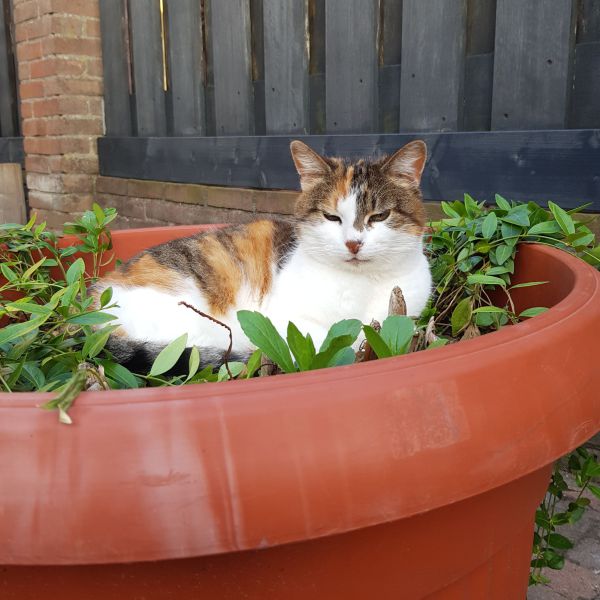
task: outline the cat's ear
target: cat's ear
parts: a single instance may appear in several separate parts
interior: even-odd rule
[[[393,179],[405,179],[419,185],[427,156],[427,151],[426,144],[420,140],[416,140],[407,144],[386,159],[383,163],[381,168],[384,173]]]
[[[314,151],[309,146],[298,140],[293,140],[290,145],[291,154],[300,178],[301,188],[305,190],[312,186],[315,182],[322,178],[331,172],[331,168],[324,158]]]

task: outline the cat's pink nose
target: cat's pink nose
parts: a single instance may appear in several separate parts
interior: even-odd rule
[[[352,254],[358,254],[359,251],[363,243],[359,241],[349,240],[345,242],[346,246]]]

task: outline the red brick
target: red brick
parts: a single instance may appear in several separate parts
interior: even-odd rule
[[[128,180],[127,194],[132,197],[145,198],[164,198],[164,193],[165,183],[156,181],[144,180]]]
[[[51,30],[53,34],[63,36],[75,38],[79,38],[84,36],[85,20],[77,16],[66,15],[62,14],[53,14],[51,17]]]
[[[15,38],[17,43],[26,40],[31,40],[50,35],[51,31],[51,21],[49,16],[41,16],[40,18],[15,25]]]
[[[51,0],[52,10],[57,13],[63,13],[82,16],[99,18],[99,2],[84,0]]]
[[[206,205],[227,208],[236,208],[252,212],[254,209],[252,194],[251,190],[236,188],[229,188],[206,186]]]
[[[26,154],[56,155],[61,153],[61,140],[57,138],[37,137],[28,137],[24,139],[24,150]]]
[[[91,77],[103,77],[103,69],[102,62],[101,58],[89,58],[86,62],[87,65],[86,70],[86,74]]]
[[[77,193],[92,194],[94,191],[94,177],[89,175],[75,174],[62,174],[63,190],[66,193]]]
[[[44,96],[44,83],[41,81],[25,81],[20,84],[19,91],[21,99],[25,100],[33,98],[40,98]]]
[[[27,2],[23,2],[19,4],[15,4],[13,11],[13,19],[15,23],[20,23],[37,17],[39,13],[38,4],[37,0],[28,0]]]
[[[254,213],[245,211],[226,209],[221,209],[197,205],[183,204],[161,200],[149,200],[146,206],[146,214],[149,219],[168,220],[177,224],[222,223],[244,223],[254,220]]]
[[[96,57],[101,55],[101,50],[100,39],[91,39],[53,36],[45,39],[42,45],[45,54],[65,55],[86,56]]]
[[[43,192],[35,190],[30,190],[28,194],[28,198],[29,206],[33,209],[39,209],[52,210],[54,207],[53,201],[55,195],[50,193]]]
[[[99,176],[96,181],[96,189],[97,193],[104,193],[114,195],[119,195],[123,196],[127,195],[128,180],[123,178],[116,178]]]
[[[25,156],[25,168],[27,172],[49,173],[53,167],[50,157],[44,156],[34,155],[29,156]]]
[[[103,121],[99,118],[80,118],[59,116],[61,117],[50,118],[45,120],[43,131],[48,135],[64,135],[69,134],[98,136],[103,134]]]
[[[205,204],[206,198],[206,186],[205,186],[171,183],[167,183],[165,187],[164,194],[165,198],[172,201],[193,204]]]
[[[33,110],[31,114],[37,118],[60,114],[59,109],[59,103],[57,98],[45,98],[43,99],[37,100],[32,103]]]
[[[101,36],[100,23],[100,19],[86,19],[85,24],[85,36],[93,38],[100,38]]]
[[[54,193],[63,193],[64,189],[63,179],[64,175],[56,174],[43,174],[28,172],[26,178],[27,186],[30,191],[36,190],[41,192]]]
[[[117,195],[101,194],[97,193],[96,202],[103,207],[112,207],[116,209],[118,214],[122,216],[144,219],[146,218],[146,203],[154,201],[141,198],[131,198]]]
[[[78,79],[67,79],[60,77],[55,77],[44,82],[44,88],[46,96],[59,95],[70,95],[101,96],[103,92],[103,85],[101,80],[96,79],[92,80]]]
[[[256,212],[287,214],[293,214],[296,200],[300,193],[291,191],[257,190],[255,193],[255,204]]]
[[[56,210],[69,213],[83,212],[92,208],[94,200],[93,196],[89,194],[81,194],[73,195],[57,194],[55,197],[53,202],[55,211]]]
[[[39,40],[35,40],[33,41],[25,41],[17,45],[16,52],[18,61],[20,62],[38,59],[43,56],[42,47],[42,42]]]
[[[62,172],[69,173],[77,173],[98,174],[98,157],[93,155],[82,156],[70,155],[71,156],[54,157],[58,159],[57,162],[56,168],[59,168]]]
[[[61,231],[65,222],[71,221],[77,216],[64,213],[40,209],[36,209],[31,212],[37,215],[37,222],[40,223],[44,221],[47,223],[47,229],[55,231]]]

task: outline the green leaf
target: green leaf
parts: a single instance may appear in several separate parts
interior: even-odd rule
[[[515,225],[519,227],[529,227],[530,223],[528,211],[526,207],[522,205],[518,205],[510,210],[508,214],[503,217],[501,217],[502,221]]]
[[[512,257],[514,249],[515,248],[505,244],[501,244],[496,249],[496,255],[497,261],[499,265],[503,265],[508,259]]]
[[[28,280],[34,272],[38,270],[46,260],[46,258],[42,258],[42,259],[38,261],[27,269],[23,274],[22,279],[23,280]]]
[[[346,335],[342,335],[334,338],[329,341],[327,347],[319,352],[314,358],[310,366],[310,369],[317,369],[335,366],[335,359],[337,354],[349,347],[355,340],[351,334]]]
[[[337,352],[331,360],[329,366],[342,366],[347,365],[354,364],[356,360],[356,355],[352,347],[346,347]]]
[[[188,336],[187,332],[174,340],[161,350],[154,361],[149,374],[151,376],[155,376],[163,374],[173,368],[183,353],[186,347]]]
[[[315,348],[312,339],[309,335],[305,337],[298,329],[294,323],[290,322],[289,321],[287,331],[287,342],[297,362],[300,371],[305,371],[310,369],[310,366],[316,354]]]
[[[51,313],[47,313],[49,314],[37,316],[25,322],[8,325],[0,330],[0,345],[4,344],[13,340],[17,339],[38,328],[50,317]]]
[[[497,313],[504,314],[506,313],[506,309],[501,308],[494,306],[484,306],[476,308],[473,312],[474,314],[489,313]]]
[[[547,540],[550,546],[554,548],[561,549],[569,549],[573,548],[573,543],[569,539],[562,535],[557,533],[551,533],[547,536]]]
[[[442,201],[441,204],[441,208],[444,213],[448,216],[452,218],[460,218],[461,216],[448,202]]]
[[[88,358],[93,358],[99,354],[105,346],[111,333],[119,326],[108,326],[93,333],[87,337],[82,350],[82,355],[84,359]]]
[[[189,381],[197,372],[200,365],[200,355],[197,346],[192,346],[190,352],[188,367],[188,375],[185,381]]]
[[[103,308],[109,304],[112,298],[113,292],[112,287],[107,287],[102,293],[100,297],[100,307]]]
[[[499,194],[495,194],[495,202],[497,206],[501,209],[506,211],[510,211],[511,210],[511,206],[509,202],[501,196]]]
[[[384,320],[381,326],[380,335],[393,355],[398,355],[405,354],[409,350],[415,331],[415,326],[413,321],[409,316],[391,315]]]
[[[479,206],[475,201],[470,195],[465,193],[464,196],[464,204],[468,217],[472,218],[476,217],[479,213]]]
[[[600,487],[597,486],[592,484],[588,484],[588,488],[592,494],[593,494],[598,498],[600,499]]]
[[[548,549],[543,552],[543,558],[547,561],[547,566],[552,569],[557,570],[561,570],[564,566],[564,557],[563,557],[552,550]]]
[[[528,317],[533,317],[543,313],[547,311],[549,309],[545,307],[533,307],[528,309],[527,309],[522,312],[518,315],[520,319],[521,318]]]
[[[510,290],[535,286],[541,285],[549,283],[548,281],[535,281],[533,282],[526,282],[514,285],[509,288]]]
[[[92,210],[93,208],[94,215],[95,215],[99,226],[102,226],[104,223],[105,217],[103,209],[96,203],[93,203]]]
[[[455,307],[451,316],[452,335],[455,336],[461,331],[470,323],[472,314],[472,297],[468,297],[461,300]]]
[[[471,284],[488,285],[499,285],[504,287],[506,284],[504,280],[498,277],[488,275],[480,274],[472,274],[467,277],[467,283]]]
[[[67,319],[67,322],[71,324],[86,325],[98,325],[106,323],[117,318],[118,317],[102,312],[93,311],[91,312],[86,312]]]
[[[594,266],[600,266],[600,244],[594,248],[584,251],[583,258],[586,262]]]
[[[0,270],[8,282],[14,282],[18,280],[19,279],[16,273],[10,269],[10,268],[6,263],[2,263],[1,265],[0,263]]]
[[[100,362],[104,368],[106,376],[118,383],[124,388],[129,389],[134,389],[139,387],[139,381],[134,374],[125,367],[117,363],[111,361],[106,360]]]
[[[247,370],[246,378],[248,379],[254,376],[257,370],[261,367],[262,352],[259,348],[253,352],[248,361],[246,366]]]
[[[559,206],[552,202],[548,202],[548,207],[554,217],[562,230],[566,234],[571,234],[575,232],[575,224],[571,216],[563,209]]]
[[[363,325],[363,330],[366,338],[370,346],[377,356],[379,358],[384,358],[391,357],[392,353],[390,349],[377,331],[368,325]]]
[[[335,323],[329,330],[319,350],[320,352],[326,350],[331,341],[335,338],[347,335],[353,337],[352,342],[347,345],[351,345],[357,338],[363,325],[358,319],[346,319]]]
[[[232,361],[226,365],[224,364],[219,368],[217,381],[227,381],[231,379],[234,379],[240,375],[244,370],[247,366],[242,362]],[[229,372],[231,372],[231,376],[230,378]],[[228,372],[227,367],[230,367]]]
[[[68,269],[66,275],[66,280],[69,285],[76,282],[80,279],[84,272],[85,268],[85,264],[82,258],[77,258],[73,263]]]
[[[496,231],[498,223],[497,217],[494,212],[489,212],[483,221],[482,226],[482,234],[485,239],[489,239],[493,236]]]
[[[518,226],[511,223],[503,222],[501,226],[501,234],[504,242],[509,245],[513,246],[517,244],[522,233],[522,228]]]
[[[533,226],[528,230],[526,235],[551,235],[562,232],[558,223],[554,221],[544,221]]]
[[[286,373],[296,372],[290,351],[285,341],[268,318],[258,312],[254,311],[241,310],[237,312],[237,317],[242,329],[251,342],[265,354],[268,358],[279,366]]]

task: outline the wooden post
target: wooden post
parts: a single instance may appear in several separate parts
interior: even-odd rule
[[[0,165],[0,224],[9,223],[26,223],[26,208],[21,165],[14,163],[5,163]]]

